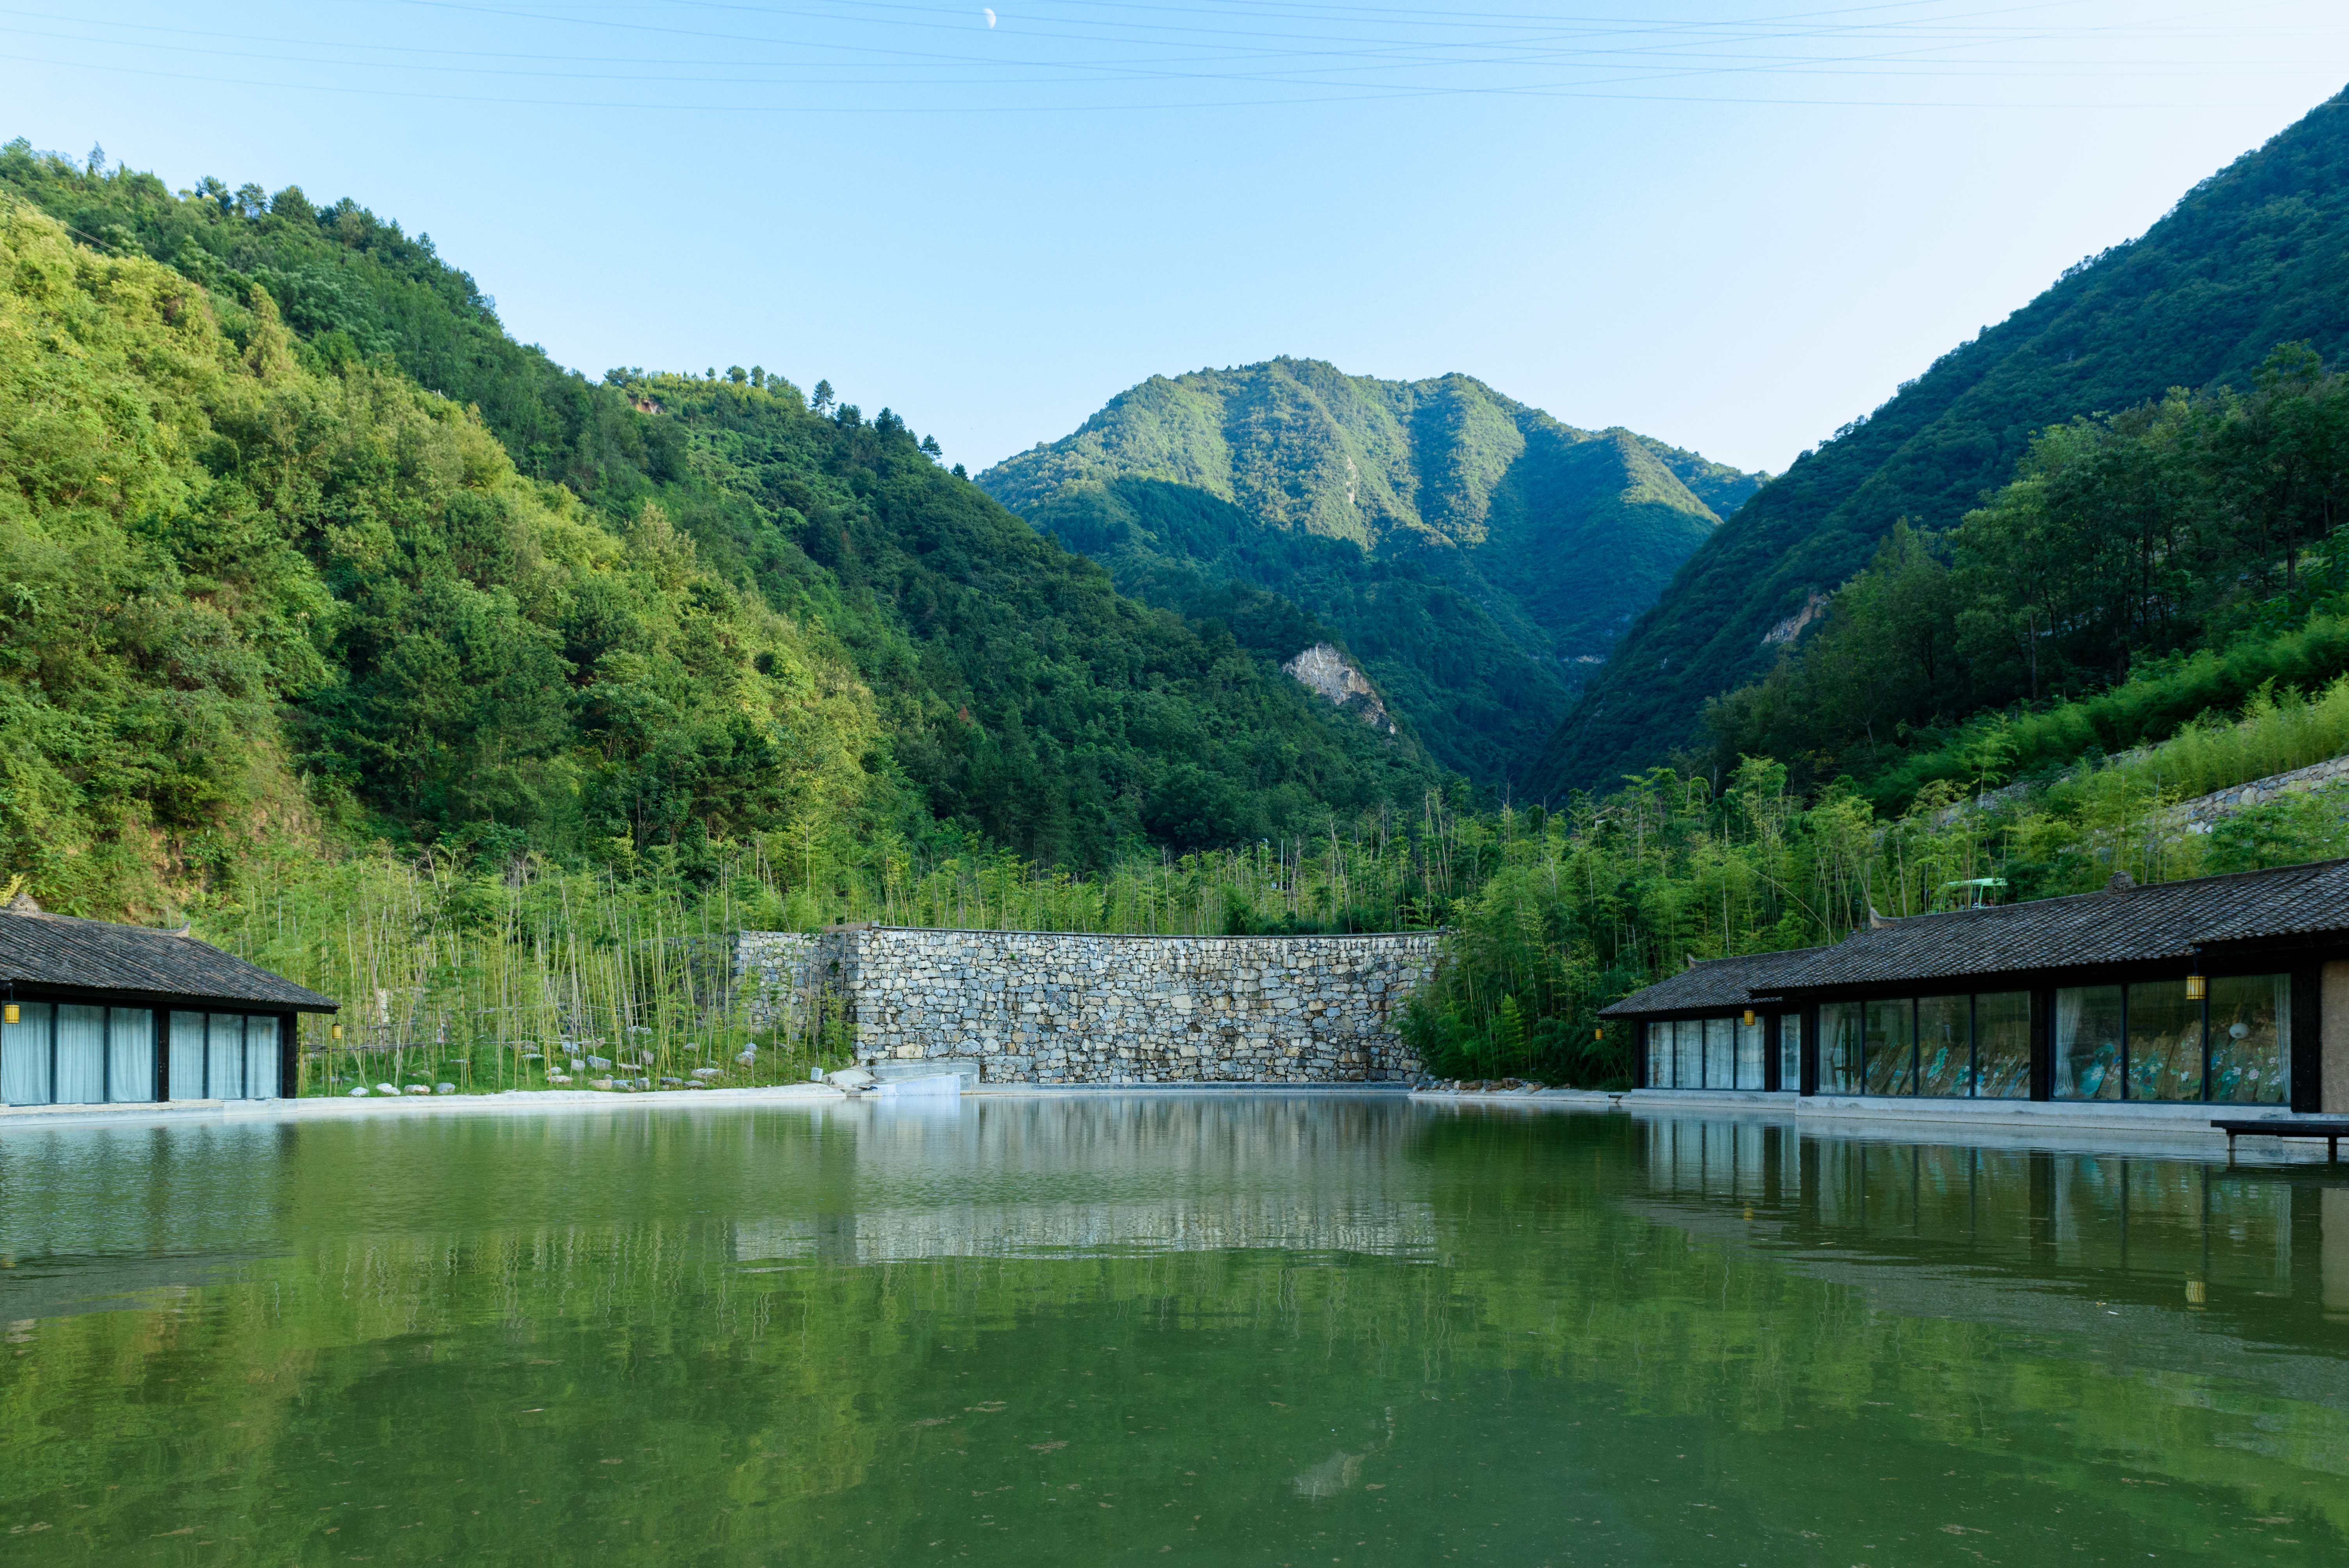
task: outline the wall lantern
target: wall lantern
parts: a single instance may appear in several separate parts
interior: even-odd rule
[[[0,1009],[0,1020],[5,1020],[5,1024],[12,1026],[18,1025],[21,1021],[20,1011],[17,1004],[12,1001],[5,1004],[5,1009]]]
[[[2207,997],[2207,978],[2196,971],[2186,977],[2186,995],[2189,1000],[2201,1001]]]
[[[1604,1036],[1603,1026],[1594,1027],[1593,1038],[1595,1042],[1603,1041]]]
[[[1744,1026],[1753,1026],[1757,1019],[1754,1009],[1750,1007],[1744,1010],[1742,1020]]]

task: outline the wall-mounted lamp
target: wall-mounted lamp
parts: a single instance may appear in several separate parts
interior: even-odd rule
[[[1749,1007],[1743,1012],[1742,1022],[1745,1026],[1753,1026],[1757,1019],[1754,1009]]]
[[[2189,1000],[2201,1001],[2207,997],[2207,978],[2198,972],[2189,974],[2186,978],[2186,995]]]
[[[0,1008],[0,1019],[5,1019],[5,1024],[14,1026],[22,1022],[18,1005],[13,1001],[5,1004],[4,1008]]]

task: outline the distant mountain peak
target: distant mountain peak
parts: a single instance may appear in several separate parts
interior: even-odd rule
[[[1108,565],[1123,589],[1174,607],[1206,603],[1205,583],[1230,580],[1281,596],[1337,633],[1391,708],[1444,762],[1487,783],[1506,781],[1527,763],[1577,686],[1688,555],[1763,480],[1624,428],[1577,429],[1461,372],[1405,382],[1350,375],[1324,360],[1285,356],[1247,366],[1150,377],[1118,394],[1069,436],[1009,459],[978,477],[990,495]]]

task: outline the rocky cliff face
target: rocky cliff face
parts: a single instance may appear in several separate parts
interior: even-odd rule
[[[1284,663],[1281,667],[1288,674],[1336,706],[1355,712],[1364,722],[1390,736],[1398,730],[1372,684],[1332,645],[1325,642],[1312,645]]]

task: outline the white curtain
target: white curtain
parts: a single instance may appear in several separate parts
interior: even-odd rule
[[[50,1103],[50,1053],[53,1008],[48,1004],[21,1004],[18,1023],[0,1025],[0,1099],[11,1105],[34,1105]]]
[[[1770,1087],[1764,1078],[1764,1026],[1758,1016],[1751,1025],[1736,1019],[1736,1088],[1743,1089],[1764,1089]]]
[[[1713,1088],[1729,1088],[1735,1087],[1733,1029],[1738,1020],[1728,1017],[1714,1017],[1704,1020],[1705,1040],[1704,1086]]]
[[[269,1016],[248,1016],[245,1022],[246,1067],[243,1090],[249,1099],[272,1099],[280,1097],[279,1019]]]
[[[236,1014],[211,1014],[208,1020],[206,1083],[207,1098],[222,1099],[238,1099],[243,1096],[244,1058],[243,1035],[243,1016]]]
[[[109,1027],[109,1099],[117,1101],[147,1101],[154,1099],[154,1013],[144,1008],[112,1008]]]
[[[170,1016],[169,1097],[173,1099],[199,1099],[206,1097],[206,1016],[200,1012],[174,1011]]]
[[[101,1103],[107,1099],[105,1043],[106,1008],[98,1006],[60,1005],[57,1008],[53,1102],[63,1104]]]

